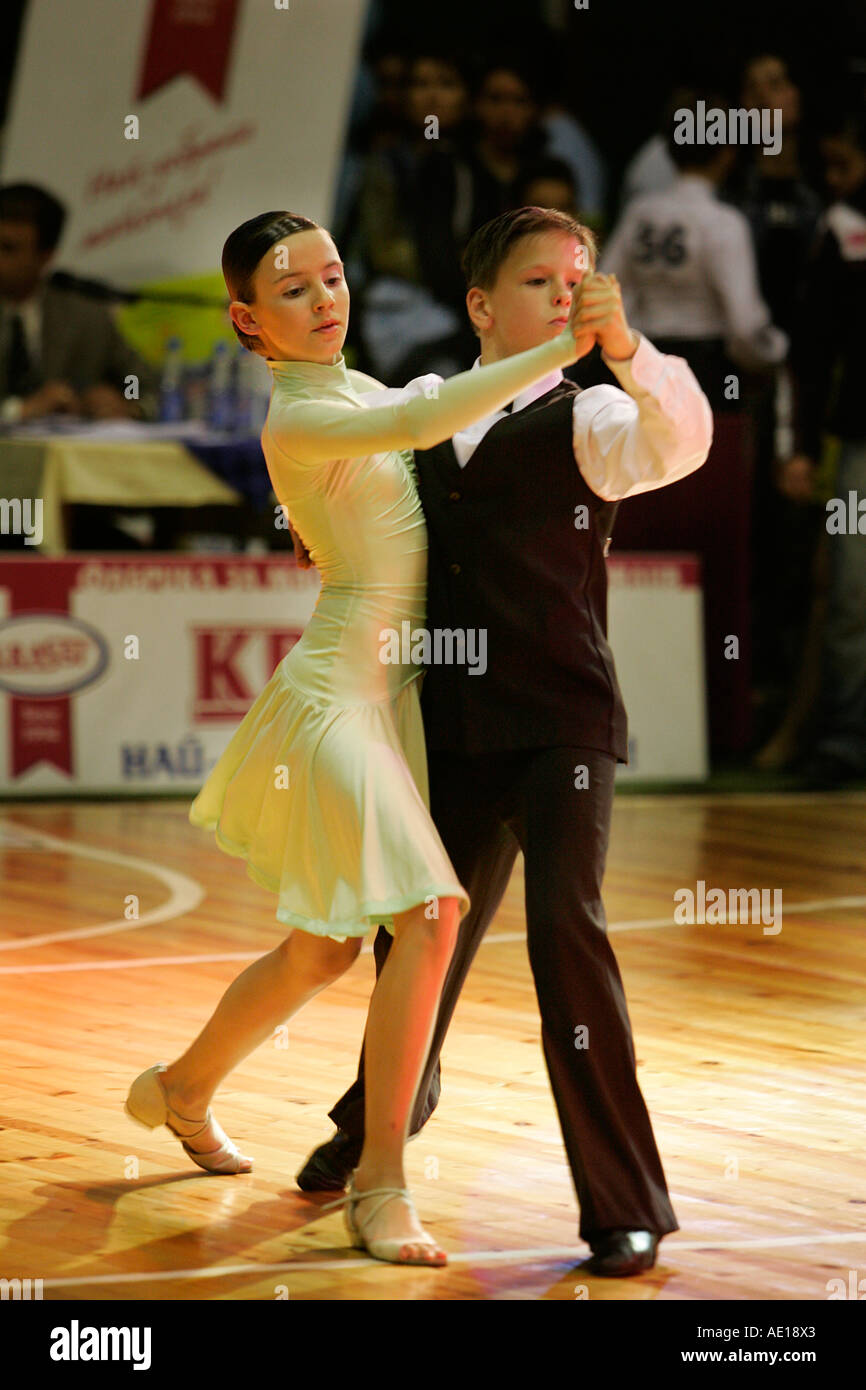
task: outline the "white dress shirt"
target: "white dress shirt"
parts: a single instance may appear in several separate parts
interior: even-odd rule
[[[709,402],[684,359],[660,353],[641,333],[639,345],[630,359],[617,360],[602,356],[625,390],[608,385],[590,387],[575,395],[573,409],[573,446],[576,465],[593,493],[609,502],[665,486],[695,471],[705,462],[712,442],[713,420]],[[486,432],[509,412],[500,410],[454,435],[452,442],[459,466],[465,469]],[[388,388],[386,393],[377,393],[377,405],[422,393],[429,394],[443,378],[433,373],[411,380],[405,388]],[[517,395],[512,405],[512,414],[551,390],[564,376],[558,369]],[[543,459],[537,460],[539,469],[543,471]],[[472,368],[481,366],[478,358]]]
[[[750,224],[739,210],[722,202],[710,182],[697,174],[680,174],[671,188],[635,197],[626,207],[600,257],[600,271],[618,276],[628,322],[651,337],[722,338],[730,357],[745,368],[762,368],[782,362],[788,350],[788,336],[772,324],[770,312],[760,292]]]

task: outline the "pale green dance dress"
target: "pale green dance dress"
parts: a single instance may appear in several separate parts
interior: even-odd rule
[[[393,932],[393,914],[445,897],[456,897],[462,917],[470,906],[429,813],[427,762],[419,695],[424,666],[381,659],[388,633],[424,627],[426,611],[427,530],[415,483],[413,447],[428,448],[503,406],[538,378],[574,360],[573,341],[563,334],[545,345],[450,379],[422,378],[423,392],[390,391],[337,358],[336,364],[268,360],[274,380],[262,444],[274,492],[309,549],[322,581],[317,603],[300,639],[287,653],[237,728],[188,811],[192,824],[214,830],[219,847],[246,860],[249,877],[277,895],[276,918],[283,924],[340,940],[363,935],[380,922]]]

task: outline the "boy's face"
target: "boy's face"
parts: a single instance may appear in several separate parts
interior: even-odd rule
[[[515,243],[500,267],[493,287],[488,291],[475,286],[468,291],[467,306],[471,318],[480,335],[483,349],[493,349],[487,355],[501,358],[539,345],[557,336],[567,324],[573,293],[588,269],[588,253],[576,237],[557,229],[525,236]]]

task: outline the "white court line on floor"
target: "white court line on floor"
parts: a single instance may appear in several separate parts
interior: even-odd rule
[[[21,951],[61,941],[81,939],[136,929],[179,917],[197,907],[207,894],[204,887],[189,877],[155,863],[120,852],[85,846],[0,818],[0,842],[5,834],[10,844],[30,845],[140,869],[151,874],[168,886],[171,894],[165,903],[136,919],[123,918],[106,923],[36,936],[23,941],[17,939],[0,941],[0,951]],[[94,969],[118,969],[175,964],[216,963],[223,961],[256,959],[263,951],[196,956],[144,958],[140,960],[80,962],[42,966],[0,967],[0,974],[63,973]],[[783,908],[786,914],[866,908],[866,894],[794,903]],[[665,928],[682,925],[671,916],[608,923],[609,932]],[[487,934],[482,944],[502,944],[525,940],[525,932]],[[363,953],[369,953],[373,947],[364,946]]]
[[[114,970],[195,964],[252,961],[265,954],[264,950],[251,952],[229,952],[200,955],[154,957],[40,965],[0,966],[0,975],[26,975],[40,973],[69,973],[94,970]],[[797,903],[785,907],[783,916],[821,911],[847,910],[866,907],[866,896],[850,896]],[[608,923],[608,931],[616,933],[633,930],[665,928],[693,924],[680,924],[670,917]],[[527,940],[524,932],[488,933],[482,940],[482,945],[509,944]],[[50,938],[36,938],[17,948],[24,949]],[[362,947],[362,954],[371,954],[373,949],[370,943]],[[14,943],[0,943],[0,949],[16,949]],[[86,929],[86,934],[94,934],[101,929]],[[56,939],[65,939],[65,934],[59,933]],[[125,925],[143,925],[143,921]],[[115,930],[114,924],[104,930]]]
[[[369,1257],[317,1260],[314,1251],[287,1262],[264,1264],[246,1264],[173,1270],[43,1278],[43,1288],[55,1288],[163,1282],[243,1276],[261,1277],[267,1274],[287,1274],[301,1270],[320,1271],[372,1270],[376,1265],[382,1266],[386,1262],[375,1262]],[[659,1258],[662,1264],[672,1261],[678,1251],[759,1250],[799,1245],[844,1244],[866,1244],[866,1233],[826,1232],[794,1236],[724,1240],[691,1240],[677,1241],[670,1236],[659,1247]],[[571,1264],[588,1257],[588,1248],[580,1250],[572,1247],[546,1246],[520,1249],[467,1251],[448,1254],[449,1264],[502,1264],[515,1261],[528,1262],[562,1261]]]
[[[150,861],[121,852],[82,845],[10,822],[0,821],[0,832],[8,828],[16,837],[25,834],[31,843],[36,840],[40,848],[57,850],[63,853],[140,870],[156,878],[169,888],[170,896],[162,905],[134,919],[122,918],[103,924],[44,934],[21,941],[0,941],[0,950],[30,949],[63,940],[79,939],[136,929],[174,918],[193,910],[205,898],[205,889],[192,878]]]

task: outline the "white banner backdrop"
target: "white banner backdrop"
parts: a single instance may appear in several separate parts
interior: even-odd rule
[[[85,556],[53,560],[0,558],[0,796],[180,791],[195,794],[239,723],[310,618],[319,592],[318,574],[279,557]],[[621,779],[702,780],[707,772],[699,562],[684,556],[631,555],[610,559],[610,640],[628,713],[631,766],[617,769]]]
[[[56,262],[72,272],[134,284],[218,271],[223,242],[234,226],[261,212],[286,208],[328,225],[332,210],[367,0],[60,0],[28,0],[2,155],[2,181],[42,184],[68,205],[68,219]]]

